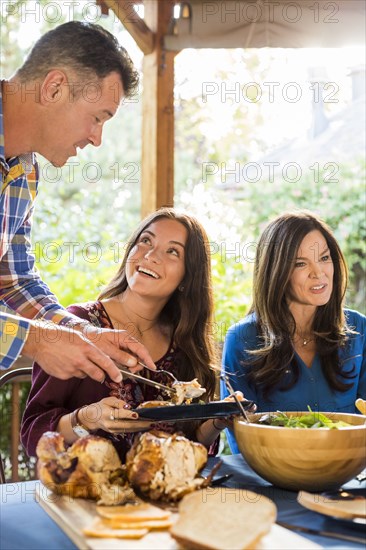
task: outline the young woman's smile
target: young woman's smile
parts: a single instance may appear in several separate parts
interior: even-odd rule
[[[160,298],[168,298],[177,288],[184,278],[185,270],[185,246],[187,239],[187,230],[179,221],[162,218],[154,222],[143,231],[129,254],[126,267],[126,274],[129,287],[136,292],[144,294],[148,293]]]

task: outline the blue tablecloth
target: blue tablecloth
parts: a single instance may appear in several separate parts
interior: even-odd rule
[[[225,487],[244,488],[266,496],[275,502],[277,509],[277,521],[318,530],[338,533],[359,538],[365,539],[366,525],[356,524],[348,521],[335,519],[306,509],[297,502],[298,493],[273,486],[258,475],[251,469],[239,454],[223,457],[223,463],[217,475],[233,474],[232,478],[225,483]],[[309,539],[325,548],[334,549],[366,549],[366,544],[347,542],[328,537],[310,535],[299,531],[298,534]],[[343,486],[350,488],[365,488],[366,484],[355,480]],[[211,459],[216,462],[219,458]]]
[[[34,499],[36,481],[19,483],[10,483],[0,486],[1,505],[0,510],[0,550],[45,550],[76,549],[75,545],[70,540]],[[357,525],[331,518],[305,509],[297,501],[297,493],[274,487],[254,473],[240,455],[222,457],[223,463],[217,475],[233,474],[232,478],[226,482],[225,486],[215,489],[223,491],[233,488],[248,489],[271,498],[276,504],[278,511],[278,520],[291,524],[345,534],[362,538],[365,534],[365,526]],[[345,542],[329,537],[313,536],[302,533],[298,533],[302,536],[306,537],[324,547],[331,549],[365,549],[365,545],[349,542]],[[206,474],[219,459],[215,458],[210,460],[205,472]],[[365,486],[355,481],[350,483],[349,487],[360,487]]]
[[[41,550],[76,549],[75,545],[71,541],[35,500],[35,486],[39,481],[31,481],[19,483],[8,483],[0,486],[1,503],[0,510],[0,550],[18,550],[22,549],[33,550]]]

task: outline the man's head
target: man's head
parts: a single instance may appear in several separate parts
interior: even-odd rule
[[[57,68],[69,69],[79,83],[93,81],[104,78],[114,71],[119,75],[122,83],[125,97],[129,97],[135,93],[139,82],[139,77],[127,52],[118,42],[116,38],[101,26],[88,23],[73,21],[59,26],[42,36],[35,44],[23,65],[17,72],[16,77],[23,83],[36,80],[43,80],[50,70]]]
[[[103,124],[115,114],[123,98],[134,93],[138,85],[139,77],[126,50],[120,46],[116,38],[100,26],[78,22],[69,22],[58,27],[41,37],[34,46],[22,67],[18,70],[13,79],[13,84],[18,86],[18,111],[23,108],[23,115],[28,121],[27,133],[21,145],[18,139],[16,145],[21,151],[11,148],[11,138],[5,141],[9,151],[18,154],[31,151],[40,153],[55,166],[63,166],[71,156],[77,155],[78,150],[89,144],[96,146],[101,145]]]

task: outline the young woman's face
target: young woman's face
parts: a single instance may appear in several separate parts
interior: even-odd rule
[[[149,225],[141,234],[128,256],[126,267],[126,275],[129,288],[142,295],[159,298],[168,299],[177,288],[183,279],[185,272],[185,247],[188,235],[187,229],[179,221],[162,218]]]
[[[333,282],[334,266],[327,243],[321,232],[317,230],[313,230],[306,235],[300,244],[295,261],[295,265],[289,282],[289,286],[286,294],[289,304],[294,303],[304,305],[319,306],[324,305],[329,301],[333,288]]]

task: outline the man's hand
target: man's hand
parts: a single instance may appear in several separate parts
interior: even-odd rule
[[[107,373],[114,382],[121,382],[122,376],[114,361],[123,364],[135,371],[141,369],[137,362],[138,358],[152,369],[156,368],[146,348],[129,335],[126,331],[116,331],[91,327],[82,334],[76,330],[44,322],[32,321],[31,326],[22,354],[38,362],[44,371],[53,376],[64,380],[73,377],[83,378],[87,376],[102,383]],[[121,348],[133,353],[134,355],[121,350]]]
[[[149,368],[156,371],[156,367],[150,355],[145,346],[129,334],[128,331],[97,328],[91,324],[83,328],[83,335],[117,363],[124,365],[131,369],[131,372],[136,372],[142,369],[142,365],[138,363],[139,360]]]

